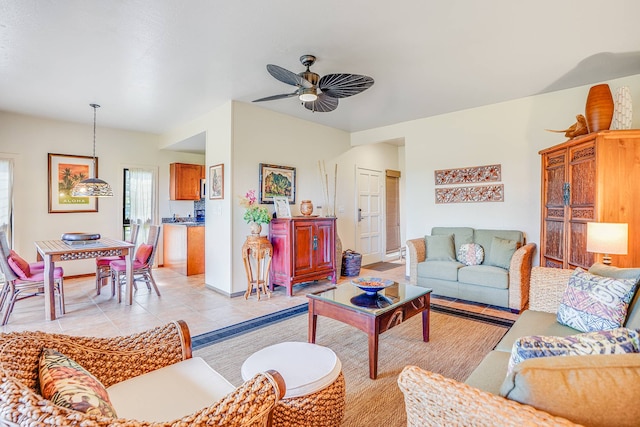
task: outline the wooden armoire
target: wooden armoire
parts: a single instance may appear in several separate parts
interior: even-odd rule
[[[611,255],[613,267],[640,267],[640,130],[611,130],[591,133],[541,151],[542,180],[540,266],[563,268],[579,267],[587,269],[596,261],[601,261],[603,255],[586,252],[586,222],[628,223],[628,255]]]

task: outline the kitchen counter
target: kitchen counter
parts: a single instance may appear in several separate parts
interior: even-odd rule
[[[205,230],[203,222],[177,222],[173,223],[163,223],[164,267],[171,269],[185,275],[203,274],[205,270]]]

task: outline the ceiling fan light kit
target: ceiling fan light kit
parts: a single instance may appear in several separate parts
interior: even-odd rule
[[[276,95],[258,99],[252,102],[269,101],[297,96],[306,108],[314,112],[327,112],[335,110],[338,105],[338,99],[355,95],[364,91],[374,84],[373,78],[362,75],[342,73],[336,74],[329,74],[321,77],[308,68],[315,63],[316,57],[308,54],[300,56],[300,61],[306,70],[297,74],[276,65],[268,64],[266,68],[273,77],[282,82],[297,87],[296,91],[292,93]]]

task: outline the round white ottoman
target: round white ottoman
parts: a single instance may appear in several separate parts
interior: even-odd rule
[[[273,426],[321,426],[334,427],[340,425],[344,416],[345,396],[345,389],[340,360],[331,349],[319,345],[302,342],[283,342],[265,348],[251,355],[243,364],[241,370],[242,379],[246,381],[258,373],[273,369],[277,370],[283,377],[286,385],[286,393],[283,399],[278,402],[273,413]]]

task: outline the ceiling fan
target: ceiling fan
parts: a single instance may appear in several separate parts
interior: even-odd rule
[[[271,64],[266,65],[267,70],[273,77],[282,82],[298,88],[292,93],[275,95],[255,100],[253,102],[269,101],[297,96],[306,108],[314,112],[329,112],[335,110],[338,105],[338,99],[358,94],[372,86],[374,82],[373,78],[363,75],[342,73],[334,74],[328,74],[322,77],[308,69],[316,60],[315,56],[309,54],[300,56],[300,62],[306,67],[306,71],[296,74],[279,66]]]

